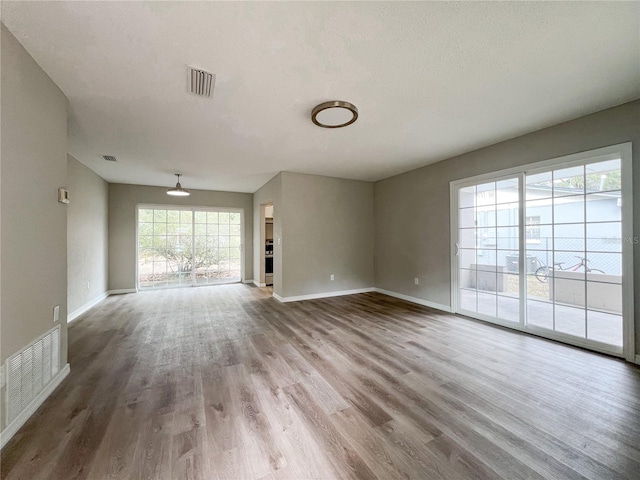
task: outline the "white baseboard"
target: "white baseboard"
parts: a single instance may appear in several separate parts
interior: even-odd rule
[[[451,313],[452,311],[451,307],[446,305],[433,302],[416,297],[406,295],[395,292],[382,289],[378,288],[375,288],[374,291],[393,297],[398,298],[403,300],[439,310],[446,312]]]
[[[366,288],[341,291],[328,292],[296,296],[286,297],[282,297],[274,293],[273,296],[275,298],[279,301],[284,303],[324,298],[356,294],[373,292],[375,288],[371,287]]]
[[[254,283],[256,282],[252,279],[247,279],[249,280],[245,280],[241,283],[248,284]]]
[[[253,284],[256,286],[261,288],[262,287],[266,287],[266,283],[262,283],[255,280],[253,280]]]
[[[635,362],[633,363],[640,365],[640,355],[636,355],[635,358]]]
[[[120,289],[110,290],[108,291],[108,295],[116,295],[133,293],[137,293],[137,289],[135,288],[131,288],[127,289]]]
[[[17,432],[45,401],[70,372],[70,365],[67,363],[50,382],[16,418],[0,433],[0,449],[4,447]]]
[[[104,293],[67,315],[67,323],[70,323],[78,317],[99,303],[106,298],[109,294],[109,292],[104,292]]]

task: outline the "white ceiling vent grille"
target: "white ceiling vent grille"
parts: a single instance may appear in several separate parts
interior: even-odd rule
[[[115,156],[107,155],[100,155],[100,159],[101,158],[106,161],[115,162],[117,162],[117,160]]]
[[[215,75],[205,71],[191,67],[189,69],[189,91],[193,94],[206,97],[212,97],[215,81]]]

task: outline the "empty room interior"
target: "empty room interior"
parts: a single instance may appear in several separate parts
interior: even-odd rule
[[[0,6],[1,34],[0,299],[0,478],[37,480],[106,479],[282,480],[325,479],[640,479],[640,2],[318,2],[3,1]]]

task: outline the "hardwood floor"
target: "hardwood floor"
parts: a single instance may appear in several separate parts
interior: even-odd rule
[[[385,479],[640,479],[640,369],[622,361],[447,314],[374,293],[286,304],[271,299],[269,290],[242,285],[158,291],[111,297],[69,326],[71,374],[1,452],[2,479],[283,479],[332,478]]]

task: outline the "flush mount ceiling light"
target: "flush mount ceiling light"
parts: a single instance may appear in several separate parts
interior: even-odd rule
[[[358,110],[356,106],[348,102],[342,101],[330,101],[317,105],[312,111],[311,118],[314,124],[324,128],[338,128],[347,126],[355,122],[358,117]]]
[[[167,191],[168,196],[169,195],[176,196],[189,196],[190,192],[187,190],[182,188],[181,184],[180,183],[180,178],[181,174],[174,174],[178,177],[178,181],[175,188],[172,188]]]

